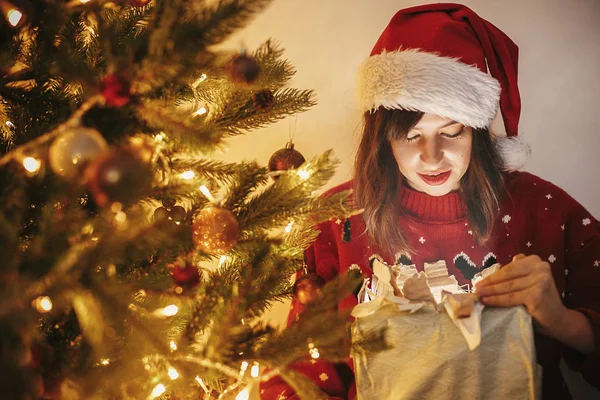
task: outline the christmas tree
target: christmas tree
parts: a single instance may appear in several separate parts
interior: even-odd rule
[[[323,220],[348,216],[347,193],[320,198],[317,191],[332,177],[336,163],[329,151],[307,162],[292,147],[275,155],[270,169],[253,162],[225,162],[211,158],[224,141],[310,108],[315,102],[314,92],[285,87],[294,73],[279,47],[269,40],[254,51],[243,52],[217,49],[218,45],[269,4],[269,0],[220,0],[216,2],[181,0],[0,0],[2,14],[0,52],[0,313],[0,391],[2,398],[172,399],[246,398],[252,387],[278,373],[301,395],[311,399],[323,396],[313,384],[285,366],[308,355],[337,361],[346,358],[347,315],[330,306],[352,291],[360,277],[343,277],[325,286],[318,301],[310,303],[299,322],[280,332],[260,321],[269,305],[291,295],[289,276],[303,267],[303,252],[319,232],[314,227]]]

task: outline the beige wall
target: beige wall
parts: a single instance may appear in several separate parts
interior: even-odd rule
[[[600,217],[600,35],[600,0],[471,0],[462,2],[506,32],[520,47],[520,85],[523,107],[520,129],[521,135],[532,145],[533,155],[525,169],[562,187],[596,216]],[[293,87],[315,89],[320,103],[308,112],[297,116],[295,145],[308,159],[332,147],[342,163],[330,186],[342,182],[350,177],[355,146],[357,141],[360,123],[355,104],[355,74],[357,66],[369,53],[377,38],[391,17],[398,9],[424,3],[420,1],[396,0],[275,0],[272,5],[247,28],[233,38],[229,44],[237,47],[241,43],[252,49],[268,37],[276,38],[286,50],[285,55],[294,64],[298,71],[292,82]],[[289,119],[260,131],[232,140],[226,157],[232,160],[253,159],[265,164],[271,154],[286,143],[290,129]],[[286,308],[284,304],[274,310],[281,320]],[[578,398],[587,398],[582,391]]]

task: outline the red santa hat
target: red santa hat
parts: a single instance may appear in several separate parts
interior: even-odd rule
[[[530,154],[529,146],[518,138],[518,126],[521,108],[521,104],[517,81],[518,63],[518,47],[506,34],[464,5],[447,3],[424,5],[401,10],[396,13],[377,41],[369,57],[360,65],[358,85],[359,107],[362,112],[375,110],[379,107],[417,111],[439,115],[475,128],[489,128],[496,115],[499,104],[507,136],[496,139],[496,144],[504,161],[504,169],[515,170],[522,166]]]

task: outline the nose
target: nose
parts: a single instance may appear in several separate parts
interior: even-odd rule
[[[430,138],[421,141],[421,159],[425,164],[434,165],[438,165],[442,160],[444,156],[444,152],[443,145],[440,139],[436,137],[437,138]]]

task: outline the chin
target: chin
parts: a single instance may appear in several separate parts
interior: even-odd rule
[[[425,193],[431,196],[437,196],[435,197],[443,196],[453,191],[452,186],[448,185],[435,186],[431,186],[425,185],[427,186],[423,188]]]

